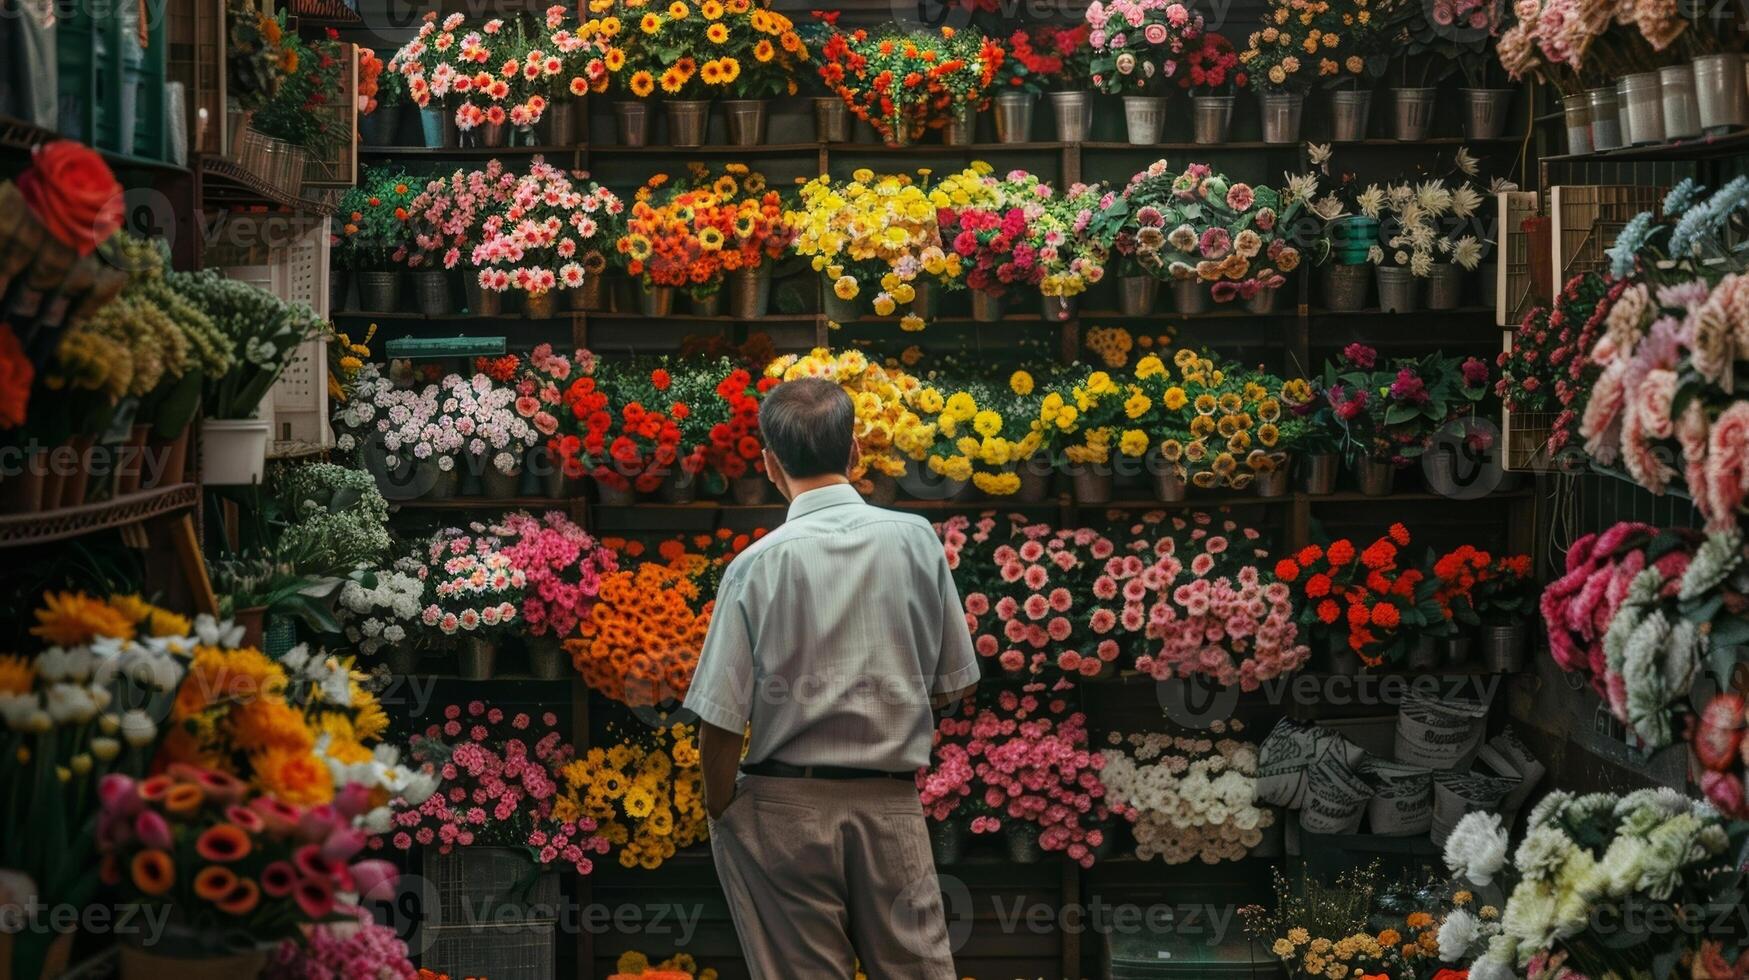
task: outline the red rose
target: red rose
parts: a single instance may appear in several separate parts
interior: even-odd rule
[[[69,140],[54,140],[35,149],[32,166],[16,178],[17,186],[37,220],[53,237],[83,256],[89,255],[120,228],[123,218],[122,190],[109,167],[98,154],[82,144]]]

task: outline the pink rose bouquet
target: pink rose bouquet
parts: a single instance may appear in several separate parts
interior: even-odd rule
[[[1171,0],[1094,0],[1084,14],[1089,28],[1088,42],[1092,51],[1091,66],[1093,87],[1108,93],[1165,94],[1184,65],[1188,49],[1203,35],[1204,16],[1191,5]]]
[[[559,718],[550,711],[536,717],[522,711],[509,712],[475,699],[464,707],[453,703],[444,709],[443,718],[409,741],[414,761],[432,768],[442,777],[439,789],[421,805],[398,809],[386,844],[402,851],[417,846],[436,846],[441,853],[475,844],[525,848],[532,861],[542,866],[563,864],[586,876],[593,870],[592,856],[606,853],[610,846],[591,818],[569,815],[559,806],[561,771],[575,756],[574,748],[563,741],[556,728]]]

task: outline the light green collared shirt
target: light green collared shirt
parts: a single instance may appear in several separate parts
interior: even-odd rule
[[[805,492],[793,499],[785,522],[733,560],[721,580],[712,621],[684,704],[706,723],[735,732],[752,723],[746,764],[773,760],[795,765],[831,765],[901,772],[927,766],[935,723],[929,696],[961,690],[977,682],[978,668],[963,610],[939,538],[923,517],[869,506],[851,485],[834,485]]]

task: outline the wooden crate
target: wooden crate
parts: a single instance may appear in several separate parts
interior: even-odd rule
[[[341,92],[331,103],[313,111],[334,117],[341,129],[347,136],[345,140],[321,154],[312,149],[304,170],[304,185],[309,188],[349,188],[358,182],[359,170],[358,166],[357,45],[343,42],[339,47],[343,66],[340,76]],[[304,196],[312,196],[312,191],[306,191]]]
[[[1493,300],[1496,324],[1508,328],[1516,326],[1532,306],[1534,292],[1531,279],[1530,243],[1531,237],[1524,227],[1525,220],[1535,215],[1540,207],[1540,195],[1536,192],[1515,191],[1498,194],[1496,201],[1499,268]]]
[[[1658,209],[1669,187],[1644,185],[1558,185],[1551,188],[1549,209],[1553,225],[1552,238],[1554,253],[1553,280],[1550,284],[1550,295],[1558,296],[1564,284],[1576,274],[1607,270],[1608,260],[1605,254],[1624,225],[1640,212]]]
[[[129,16],[99,16],[100,10],[77,4],[68,7],[56,25],[56,56],[59,79],[59,131],[64,135],[114,153],[160,161],[170,159],[170,132],[167,124],[166,57],[169,45],[164,20],[165,0],[147,0],[143,6],[123,5]],[[137,33],[143,22],[147,37],[144,47],[138,46]]]

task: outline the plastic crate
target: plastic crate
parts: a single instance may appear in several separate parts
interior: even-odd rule
[[[1637,185],[1556,185],[1550,191],[1550,215],[1552,220],[1553,272],[1549,295],[1558,296],[1564,284],[1576,274],[1607,269],[1606,250],[1613,244],[1622,227],[1638,213],[1649,210],[1656,211],[1668,190],[1665,186]]]
[[[271,420],[275,456],[310,453],[331,447],[335,440],[329,424],[327,338],[314,338],[303,343],[263,402],[263,411]],[[329,315],[329,242],[327,230],[320,222],[312,222],[281,245],[257,245],[222,257],[220,268],[230,278],[246,281],[285,300],[305,303],[325,320]],[[262,235],[258,238],[272,241],[276,236]]]
[[[516,848],[464,847],[443,855],[433,848],[424,851],[423,874],[436,894],[437,906],[426,911],[421,966],[457,977],[469,976],[488,977],[492,980],[549,980],[555,975],[556,939],[555,925],[560,893],[558,874],[534,866],[526,853]]]
[[[65,6],[56,25],[56,54],[60,108],[58,128],[62,134],[106,151],[161,161],[170,159],[170,129],[167,124],[166,55],[169,46],[165,21],[166,0],[145,0],[144,9],[131,2],[110,9],[77,4]],[[147,32],[144,47],[138,40],[142,18]]]
[[[555,923],[548,921],[448,927],[424,927],[424,954],[419,957],[420,966],[454,978],[481,977],[491,980],[552,980],[556,975],[556,956]]]

